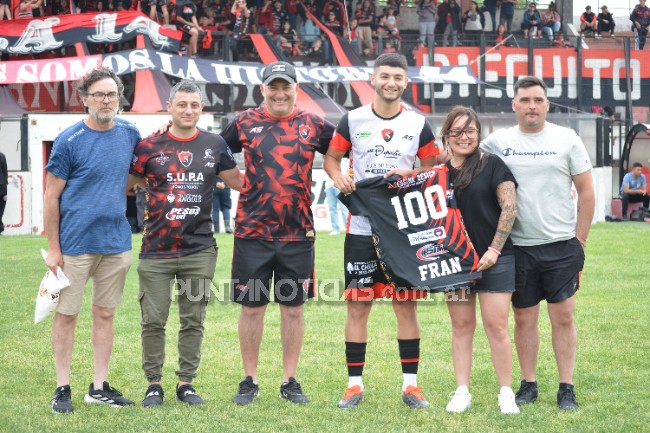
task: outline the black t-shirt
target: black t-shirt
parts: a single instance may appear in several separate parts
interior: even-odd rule
[[[499,157],[489,154],[484,154],[482,158],[487,158],[483,170],[476,176],[462,193],[455,192],[456,199],[466,228],[479,257],[486,252],[494,237],[501,211],[496,194],[497,187],[501,183],[507,181],[516,181],[510,170]],[[502,255],[508,255],[513,254],[513,245],[509,236],[502,250]],[[453,184],[457,172],[447,162],[447,166],[450,170],[450,179]]]
[[[338,196],[352,214],[367,216],[370,220],[377,255],[389,283],[398,289],[415,289],[437,292],[468,285],[470,281],[480,278],[481,273],[476,271],[479,259],[467,234],[448,182],[448,169],[443,166],[411,176],[387,180],[382,177],[369,178],[356,183],[356,192]]]
[[[130,171],[132,175],[145,178],[146,186],[146,201],[143,242],[140,257],[158,259],[186,256],[216,245],[213,235],[212,220],[212,205],[213,189],[219,172],[237,167],[232,155],[221,136],[199,129],[196,135],[187,139],[176,138],[170,133],[147,137],[136,146]]]

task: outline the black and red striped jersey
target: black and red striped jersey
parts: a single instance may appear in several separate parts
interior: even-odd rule
[[[220,136],[198,129],[196,135],[188,139],[177,138],[169,132],[159,135],[153,135],[141,141],[135,148],[130,171],[132,175],[145,178],[146,198],[143,240],[140,257],[158,259],[186,256],[216,245],[213,235],[212,220],[212,193],[218,172],[237,167],[232,154]]]
[[[468,236],[459,211],[456,206],[453,191],[450,187],[447,168],[442,166],[412,176],[391,178],[375,177],[357,182],[355,192],[339,196],[352,213],[369,217],[373,238],[379,260],[389,283],[397,289],[415,289],[437,292],[468,285],[473,280],[480,278],[481,273],[477,271],[479,259]]]
[[[403,107],[398,114],[390,118],[382,118],[375,111],[372,103],[347,112],[339,122],[331,146],[334,150],[350,153],[350,161],[353,177],[355,182],[387,173],[393,169],[414,169],[416,158],[423,159],[439,155],[439,150],[435,144],[435,136],[428,121],[420,114]],[[371,229],[366,217],[352,214],[348,228],[348,234],[371,235]]]
[[[298,241],[313,240],[315,235],[311,204],[312,168],[315,152],[325,154],[334,131],[334,125],[319,116],[304,110],[296,109],[286,118],[274,118],[264,106],[242,112],[226,126],[221,135],[234,153],[244,151],[245,171],[244,181],[237,206],[235,236],[243,238],[253,238],[271,241]]]

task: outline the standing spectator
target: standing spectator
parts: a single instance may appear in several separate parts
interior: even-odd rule
[[[193,81],[183,80],[172,88],[166,106],[173,120],[167,133],[151,135],[136,146],[131,165],[129,183],[144,186],[147,191],[147,214],[138,270],[139,282],[139,300],[141,311],[142,366],[148,385],[142,405],[145,409],[158,406],[164,403],[164,391],[161,383],[165,358],[165,330],[172,299],[169,289],[176,290],[180,325],[178,335],[179,368],[176,372],[178,380],[175,390],[176,400],[189,405],[202,405],[203,401],[192,385],[200,363],[206,310],[217,259],[217,246],[211,229],[212,193],[218,174],[233,188],[241,189],[242,175],[223,139],[217,135],[195,128],[203,109],[200,89]],[[188,178],[187,173],[196,175]]]
[[[157,11],[157,7],[160,6],[161,11],[163,19],[163,25],[168,26],[170,22],[169,19],[169,13],[167,7],[167,0],[149,0],[150,9],[149,14],[150,19],[159,23]]]
[[[468,10],[464,12],[462,21],[463,23],[463,31],[466,35],[469,45],[479,45],[480,40],[480,36],[483,32],[484,22],[483,14],[480,13],[478,4],[476,1],[472,1]]]
[[[596,38],[601,38],[601,32],[606,31],[610,31],[610,37],[615,37],[614,31],[615,29],[615,23],[612,14],[608,10],[607,6],[604,4],[601,8],[601,13],[598,14],[597,19],[598,23],[597,28]]]
[[[344,28],[344,38],[348,40],[351,46],[356,53],[360,52],[360,48],[358,36],[358,21],[353,17],[350,21],[349,28]]]
[[[224,229],[226,233],[233,233],[230,211],[232,206],[231,189],[221,178],[217,176],[213,191],[212,214],[213,229],[214,233],[220,233],[220,226],[219,219],[221,213],[223,215]]]
[[[516,403],[520,405],[534,402],[538,398],[537,375],[537,363],[539,348],[539,302],[546,300],[552,331],[552,343],[558,368],[560,383],[556,401],[561,410],[578,409],[573,383],[577,343],[577,335],[574,318],[575,299],[585,258],[584,252],[595,208],[595,196],[589,156],[580,138],[573,130],[547,122],[546,118],[550,104],[547,98],[545,82],[535,77],[527,76],[515,82],[512,106],[518,120],[518,126],[496,131],[480,143],[482,149],[498,156],[504,161],[517,180],[517,218],[511,232],[511,238],[515,247],[516,290],[512,298],[515,321],[515,340],[522,377],[520,389],[516,394]],[[572,182],[577,190],[577,213],[572,192]]]
[[[372,30],[376,23],[375,5],[369,0],[363,0],[362,4],[358,6],[355,15],[358,22],[359,30],[358,37],[363,50],[367,47],[372,53],[373,49]]]
[[[282,1],[276,0],[273,5],[271,26],[270,31],[275,35],[279,34],[282,30],[283,23],[289,20],[288,14],[283,6]]]
[[[446,23],[443,36],[443,46],[449,46],[448,37],[452,34],[452,46],[456,47],[458,44],[458,33],[461,29],[461,21],[460,17],[461,11],[460,6],[456,2],[456,0],[449,0],[446,19]]]
[[[265,100],[262,106],[244,111],[224,128],[222,136],[233,152],[240,152],[245,149],[245,178],[237,208],[232,273],[232,300],[241,305],[241,314],[238,327],[244,377],[232,402],[241,405],[251,404],[260,391],[257,382],[257,369],[265,315],[272,292],[275,303],[279,303],[283,374],[280,397],[301,405],[310,401],[295,378],[304,334],[303,304],[315,295],[314,276],[314,247],[315,233],[311,205],[312,168],[315,152],[326,153],[335,126],[319,116],[295,107],[298,87],[295,68],[287,62],[276,62],[266,66],[262,75],[261,92]]]
[[[542,27],[540,14],[534,2],[528,4],[528,8],[523,14],[523,20],[521,24],[521,28],[524,33],[524,37],[528,38],[530,33],[530,37],[535,39],[541,36],[541,29]]]
[[[327,15],[324,25],[331,31],[335,34],[339,36],[343,34],[343,28],[340,21],[337,19],[335,11],[330,11]]]
[[[324,168],[342,194],[355,191],[355,182],[377,175],[411,175],[417,157],[421,160],[422,170],[435,164],[439,152],[435,144],[435,137],[428,121],[419,114],[403,109],[401,98],[408,84],[406,59],[400,54],[381,54],[375,62],[371,79],[375,92],[374,102],[346,113],[338,124],[336,134],[324,161]],[[347,311],[347,319],[345,329],[345,352],[348,374],[348,384],[343,398],[338,403],[339,408],[348,409],[357,407],[363,399],[364,387],[362,377],[365,364],[368,335],[368,322],[374,299],[390,298],[397,320],[397,341],[403,376],[402,399],[407,406],[414,409],[425,408],[429,406],[416,382],[420,356],[420,331],[417,316],[417,299],[423,297],[423,292],[412,290],[397,291],[389,285],[381,268],[373,243],[370,223],[367,217],[353,215],[350,219],[345,241],[344,253]],[[354,170],[353,177],[342,171],[340,161],[349,151],[352,156]]]
[[[483,5],[483,9],[489,13],[491,20],[492,32],[496,32],[497,30],[496,12],[498,7],[500,6],[500,0],[484,0]]]
[[[293,29],[297,29],[297,20],[299,4],[299,0],[285,0],[285,9],[288,15],[289,20]]]
[[[519,414],[511,386],[512,374],[512,347],[508,329],[509,308],[512,294],[515,289],[515,270],[514,249],[509,235],[516,216],[516,183],[514,177],[503,161],[497,156],[483,153],[479,148],[481,136],[481,125],[477,115],[472,109],[456,105],[450,112],[443,124],[441,132],[446,149],[451,157],[446,163],[456,199],[469,235],[480,258],[478,271],[482,271],[482,278],[463,294],[456,290],[445,295],[452,325],[452,356],[457,388],[446,408],[448,412],[463,412],[472,404],[469,389],[474,331],[476,327],[476,303],[478,297],[482,314],[482,320],[491,350],[492,360],[500,387],[498,401],[502,414]]]
[[[635,6],[630,16],[630,20],[632,21],[632,29],[635,34],[635,50],[643,50],[644,48],[648,32],[650,29],[650,9],[646,5],[646,0],[639,0],[639,4]]]
[[[199,35],[204,33],[203,29],[198,23],[196,12],[198,7],[190,0],[179,0],[176,7],[176,23],[179,29],[190,37],[187,50],[187,56],[191,58],[195,58],[198,51],[198,43]],[[240,2],[244,0],[236,0]]]
[[[61,292],[52,325],[52,342],[56,373],[57,386],[52,403],[52,410],[57,413],[69,413],[75,411],[71,401],[70,375],[76,320],[81,309],[85,283],[92,277],[92,341],[94,352],[94,378],[83,401],[119,407],[135,405],[108,383],[109,364],[114,338],[113,326],[116,307],[121,304],[126,276],[131,264],[131,230],[125,214],[128,171],[135,145],[142,139],[135,125],[116,117],[124,87],[115,73],[107,66],[99,66],[83,76],[78,87],[81,102],[88,112],[86,118],[63,131],[56,139],[46,169],[46,186],[44,202],[44,224],[48,240],[47,265],[54,273],[59,265],[70,281],[70,286]]]
[[[629,203],[643,203],[643,207],[648,208],[650,198],[647,191],[647,182],[646,177],[642,174],[643,168],[642,163],[636,162],[633,165],[633,170],[624,176],[620,190],[621,198],[622,196],[622,216],[625,221],[627,218],[627,212]]]
[[[5,16],[7,20],[12,20],[11,9],[11,0],[0,0],[0,21],[4,19]]]
[[[434,37],[436,22],[436,13],[437,9],[434,0],[421,0],[418,4],[417,10],[419,30],[419,40],[423,42],[428,46],[432,46],[435,45],[435,35]]]
[[[548,7],[547,11],[541,16],[542,29],[542,33],[546,34],[546,35],[550,42],[553,42],[555,34],[560,31],[561,25],[561,18],[558,12],[557,12],[555,3],[551,2]]]
[[[514,16],[515,11],[515,7],[517,4],[517,0],[502,0],[500,10],[500,18],[499,23],[504,24],[506,28],[506,31],[509,35],[512,31],[512,24]]]
[[[582,13],[580,17],[580,33],[586,35],[595,33],[597,30],[598,23],[596,14],[591,11],[591,7],[589,5],[585,7],[585,12]]]
[[[264,0],[264,2],[260,8],[258,8],[257,19],[257,33],[263,34],[269,32],[272,26],[273,18],[274,0]]]
[[[242,38],[248,34],[251,18],[251,13],[246,4],[245,0],[235,0],[231,9],[231,13],[234,18],[234,22],[231,42],[230,43],[230,47],[233,61],[237,62],[239,59],[239,54],[242,42]]]
[[[321,32],[320,29],[311,19],[312,18],[307,17],[303,22],[303,26],[300,32],[303,40],[304,41],[310,44],[316,40],[321,38],[320,37]]]
[[[323,15],[322,19],[323,21],[327,20],[327,17],[330,12],[334,12],[336,18],[339,22],[343,22],[343,16],[342,11],[337,0],[328,0],[325,4],[322,10]]]
[[[0,151],[0,234],[3,232],[5,227],[2,220],[4,213],[7,200],[8,184],[8,169],[5,155]]]

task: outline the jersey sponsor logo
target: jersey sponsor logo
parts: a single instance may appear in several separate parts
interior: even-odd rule
[[[432,261],[437,260],[438,256],[444,254],[448,252],[442,245],[434,244],[428,244],[423,246],[418,250],[416,254],[417,258],[421,261]]]
[[[258,134],[262,132],[264,128],[263,126],[260,126],[250,129],[250,133],[253,134]]]
[[[437,240],[446,239],[446,233],[444,227],[436,227],[434,228],[407,235],[411,246],[417,245]]]
[[[553,156],[558,154],[552,151],[543,150],[531,151],[522,152],[511,148],[506,148],[501,152],[505,157],[514,156],[532,156],[534,160],[537,156]]]
[[[164,166],[170,159],[170,157],[165,155],[164,152],[161,151],[160,155],[155,159],[158,164],[159,162],[159,165]]]
[[[367,262],[347,262],[346,269],[348,273],[360,275],[371,274],[377,270],[378,266],[376,261],[371,261]]]
[[[189,166],[192,162],[193,158],[193,154],[189,151],[181,151],[178,153],[178,157],[181,164],[185,167],[189,167]]]
[[[438,261],[418,266],[418,268],[420,275],[421,281],[424,281],[462,272],[462,268],[459,257],[454,257],[452,258]]]
[[[187,216],[194,216],[199,215],[199,210],[200,210],[199,206],[194,206],[190,208],[173,208],[166,214],[165,218],[172,221],[177,220],[185,220]]]
[[[365,140],[371,137],[372,136],[372,132],[368,131],[360,131],[362,132],[355,133],[352,138],[355,139],[361,140]]]
[[[311,133],[311,129],[309,125],[300,125],[299,128],[299,134],[301,138],[306,139],[310,137]]]
[[[214,158],[213,154],[212,149],[208,148],[209,149],[205,149],[205,154],[203,158],[204,160],[208,159],[210,160],[214,160]]]
[[[180,194],[176,196],[177,201],[181,203],[201,203],[202,201],[202,196],[198,194]]]
[[[414,136],[412,135],[407,135],[409,134],[405,135],[401,138],[404,140],[412,141],[414,138]]]
[[[397,167],[393,164],[387,163],[383,162],[385,163],[373,163],[368,166],[365,170],[366,173],[372,173],[370,174],[380,175],[384,174],[393,169]]]
[[[393,150],[386,149],[383,145],[377,145],[370,148],[366,152],[373,154],[378,157],[378,156],[382,156],[387,159],[397,159],[401,156],[401,152],[397,149]]]
[[[169,203],[173,203],[175,200],[175,195],[171,193],[167,195],[166,198],[168,202]]]
[[[394,131],[390,129],[383,129],[381,132],[382,137],[386,142],[390,142],[394,135]]]
[[[202,182],[204,179],[203,173],[199,172],[198,173],[192,172],[179,172],[175,173],[167,173],[166,178],[167,182]]]
[[[208,162],[204,165],[207,167],[213,168],[215,165],[215,163],[213,162]]]

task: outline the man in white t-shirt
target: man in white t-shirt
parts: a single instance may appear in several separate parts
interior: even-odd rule
[[[559,372],[560,383],[557,399],[560,409],[570,410],[579,408],[573,388],[573,376],[576,354],[577,334],[574,321],[574,296],[579,286],[579,276],[584,263],[584,251],[595,207],[595,197],[589,157],[581,140],[573,130],[545,121],[550,104],[547,98],[545,83],[536,77],[527,76],[515,82],[512,107],[518,118],[518,126],[496,131],[480,143],[483,150],[499,155],[512,172],[518,182],[517,197],[517,218],[510,234],[515,248],[516,274],[516,290],[512,299],[515,318],[515,341],[522,374],[521,386],[516,395],[517,404],[531,403],[537,399],[536,365],[539,346],[538,316],[540,302],[546,299],[552,328],[552,340]],[[577,214],[572,195],[572,182],[578,193]]]

